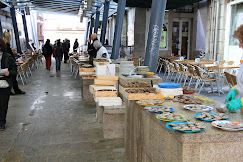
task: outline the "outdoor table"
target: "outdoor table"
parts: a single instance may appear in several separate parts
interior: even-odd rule
[[[221,89],[220,91],[220,87],[223,87],[220,85],[221,83],[220,82],[220,78],[221,70],[232,69],[241,68],[238,66],[232,66],[227,65],[223,65],[219,66],[199,66],[202,68],[209,70],[217,70],[217,75],[218,73],[217,78],[219,81],[219,83],[217,86],[218,92],[220,97],[220,93],[224,94],[224,93]]]
[[[18,66],[22,66],[21,65],[25,63],[23,62],[19,63],[21,62],[16,62],[17,67]]]

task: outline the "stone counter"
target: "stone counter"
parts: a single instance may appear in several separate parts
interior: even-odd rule
[[[126,154],[128,161],[163,161],[167,162],[169,161],[173,162],[180,161],[243,161],[243,132],[240,131],[236,132],[230,132],[221,130],[212,126],[210,122],[205,122],[198,120],[196,122],[203,122],[207,127],[203,132],[191,134],[187,134],[170,130],[165,127],[166,122],[156,119],[156,114],[145,111],[142,106],[136,104],[135,101],[130,101],[126,100],[126,114],[125,118],[126,124],[125,140],[126,146]],[[167,100],[163,105],[175,108],[175,111],[191,117],[192,122],[196,120],[193,116],[197,113],[183,109],[184,104]],[[240,111],[236,113],[225,113],[233,121],[242,121],[243,117]],[[215,108],[222,105],[221,103],[217,102],[211,104],[205,104],[214,107],[213,112],[218,113]]]
[[[89,86],[94,84],[94,77],[81,77],[81,90],[82,100],[85,102],[94,102],[93,96],[89,91]]]
[[[124,76],[119,76],[119,84],[124,85],[128,83],[139,81],[149,83],[150,85],[152,79],[154,85],[157,85],[158,83],[162,83],[162,78],[154,76],[147,78],[138,78],[140,79],[136,78],[137,79],[133,78],[128,78]]]

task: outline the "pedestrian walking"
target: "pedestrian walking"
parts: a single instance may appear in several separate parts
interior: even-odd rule
[[[77,48],[79,47],[78,39],[76,39],[73,46],[73,52],[77,52]]]
[[[50,70],[51,64],[51,56],[53,52],[53,49],[51,45],[50,46],[50,41],[48,38],[44,46],[44,54],[46,61],[46,69]]]
[[[3,40],[5,41],[6,47],[6,52],[11,55],[14,61],[16,72],[12,75],[11,80],[12,80],[14,93],[11,91],[11,95],[18,94],[25,94],[25,92],[21,90],[20,89],[18,85],[17,78],[17,65],[16,65],[14,53],[12,52],[10,44],[11,36],[9,36],[9,33],[5,32],[3,34]]]
[[[62,48],[60,40],[57,41],[56,52],[56,58],[55,56],[56,60],[56,71],[60,70],[61,66],[61,62],[63,57],[63,48]]]
[[[0,40],[0,65],[1,69],[0,74],[0,129],[1,131],[5,130],[6,118],[8,107],[9,100],[10,98],[10,94],[12,86],[12,82],[11,77],[15,76],[17,70],[15,65],[15,61],[12,57],[11,55],[6,52],[6,45],[3,39],[1,37]]]
[[[62,45],[63,50],[64,54],[64,63],[67,63],[68,58],[69,59],[68,55],[70,47],[70,44],[66,38],[64,42]]]

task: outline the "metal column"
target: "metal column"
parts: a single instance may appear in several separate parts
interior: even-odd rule
[[[101,36],[101,40],[100,38],[102,44],[104,45],[105,41],[106,29],[107,31],[106,27],[107,29],[108,18],[109,10],[110,2],[109,0],[105,0],[104,7],[103,19],[102,22],[103,20],[102,25]]]
[[[91,36],[93,33],[92,34],[93,30],[94,20],[91,15],[90,26],[89,39],[91,39]]]
[[[17,26],[16,15],[14,6],[13,5],[10,9],[12,20],[14,31],[15,37],[17,48],[17,52],[20,53],[21,53],[21,49],[19,35],[18,27]]]
[[[94,33],[98,34],[96,33],[98,33],[99,23],[100,14],[99,7],[97,7],[96,15],[95,24]]]
[[[32,49],[31,48],[29,44],[29,38],[28,33],[26,20],[25,11],[23,10],[21,10],[22,15],[23,13],[22,17],[24,30],[25,34],[26,42],[26,46],[28,49]]]
[[[88,39],[89,33],[90,21],[89,21],[87,25],[86,33],[85,40],[85,45],[87,45],[87,41],[86,40]]]
[[[149,66],[150,71],[152,72],[156,72],[158,60],[159,47],[161,38],[163,24],[166,5],[167,0],[153,0],[152,2],[151,13],[150,24],[149,28],[149,32],[148,36],[147,43],[145,58],[144,64],[145,66]]]
[[[123,20],[125,12],[126,0],[119,0],[118,3],[117,13],[116,22],[114,37],[113,44],[112,52],[112,56],[111,57],[116,60],[117,58],[118,60],[119,54],[119,50],[121,41],[121,37],[123,26]]]
[[[0,37],[4,36],[3,35],[3,28],[2,30],[1,18],[0,21]]]

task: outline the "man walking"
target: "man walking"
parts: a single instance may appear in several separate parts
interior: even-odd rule
[[[67,61],[69,57],[68,58],[69,48],[70,48],[69,43],[67,39],[66,38],[63,44],[62,44],[64,55],[64,63],[67,63]]]

